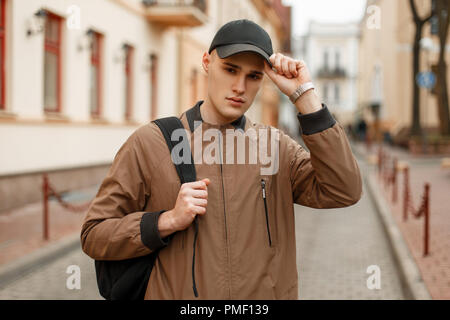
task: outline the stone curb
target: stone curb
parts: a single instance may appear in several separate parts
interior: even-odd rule
[[[388,238],[389,242],[394,258],[399,270],[402,286],[406,299],[423,300],[428,300],[432,299],[421,276],[419,269],[395,221],[387,203],[380,190],[374,176],[369,174],[374,170],[370,170],[364,174],[364,180],[371,198],[382,223],[385,232]],[[366,163],[368,159],[364,152],[352,144],[352,150],[355,156]],[[370,168],[371,164],[366,165]]]
[[[76,233],[54,242],[36,250],[14,261],[0,266],[0,288],[4,287],[8,284],[40,267],[45,264],[49,263],[56,259],[77,248],[81,249],[80,234]]]
[[[388,205],[381,193],[376,181],[376,177],[372,175],[365,175],[364,179],[365,179],[369,194],[372,199],[374,204],[381,219],[384,228],[389,240],[395,260],[400,271],[401,280],[404,292],[407,299],[422,300],[428,300],[432,299],[421,276],[419,269],[395,221],[394,220]]]

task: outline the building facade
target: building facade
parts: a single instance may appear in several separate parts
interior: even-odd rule
[[[332,112],[342,124],[346,124],[350,122],[357,107],[357,97],[358,49],[359,29],[357,24],[351,23],[322,23],[311,21],[309,27],[307,34],[301,39],[303,43],[299,47],[301,57],[305,60],[314,79],[317,90],[323,100]]]
[[[412,122],[413,76],[413,47],[415,28],[409,0],[390,1],[386,0],[367,0],[365,14],[360,24],[361,35],[360,42],[360,56],[358,90],[358,104],[360,113],[370,123],[374,121],[374,115],[371,109],[370,105],[379,105],[380,129],[389,133],[394,137],[408,131]],[[422,127],[435,132],[438,126],[437,98],[430,90],[421,88],[419,93],[421,102],[420,119]],[[423,29],[422,38],[428,39],[431,45],[421,49],[420,71],[430,71],[433,64],[437,64],[439,51],[439,42],[437,36],[431,34],[431,23],[426,23]],[[423,18],[431,12],[432,1],[415,1],[419,15]],[[450,48],[448,43],[444,49],[447,63],[450,63]],[[450,75],[450,68],[448,68],[447,79]],[[450,42],[449,38],[446,43]]]
[[[49,172],[51,181],[57,190],[64,191],[100,183],[119,148],[133,131],[157,117],[178,115],[206,96],[206,78],[201,68],[201,59],[217,29],[227,21],[245,17],[261,24],[272,36],[275,50],[279,49],[280,17],[270,15],[256,5],[259,1],[177,0],[148,1],[144,0],[35,0],[0,0],[0,187],[0,211],[40,199],[40,188],[43,172]],[[264,98],[259,97],[248,114],[255,121],[264,120]],[[263,95],[278,97],[278,92],[270,86]],[[271,8],[270,2],[263,5]]]

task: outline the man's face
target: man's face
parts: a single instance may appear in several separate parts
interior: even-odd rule
[[[203,66],[208,75],[208,95],[217,114],[224,120],[231,122],[237,119],[245,113],[251,105],[261,85],[264,74],[264,58],[257,54],[252,52],[244,52],[233,55],[223,59],[218,56],[216,50],[213,50],[210,55],[206,52],[203,57]]]

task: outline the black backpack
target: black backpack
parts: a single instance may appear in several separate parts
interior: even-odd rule
[[[95,260],[95,266],[98,286],[100,294],[107,300],[140,300],[144,299],[145,294],[150,275],[159,250],[157,250],[145,256],[129,259],[117,261],[111,261]],[[179,118],[175,117],[168,117],[152,121],[157,124],[164,136],[171,154],[174,144],[171,139],[172,132],[177,129],[185,129]],[[183,163],[175,165],[181,184],[196,181],[196,176],[195,167],[191,156],[191,160],[190,164]],[[198,296],[195,283],[194,267],[195,263],[195,247],[198,231],[198,223],[196,217],[194,223],[195,230],[194,245],[194,251],[192,268],[193,288],[195,296]],[[187,138],[183,133],[183,140]]]

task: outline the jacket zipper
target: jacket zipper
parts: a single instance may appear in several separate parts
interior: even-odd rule
[[[228,268],[228,273],[230,273],[230,264],[229,251],[228,245],[227,224],[226,214],[225,201],[225,196],[224,189],[223,172],[222,159],[223,159],[221,147],[222,143],[220,139],[220,134],[219,136],[219,142],[220,162],[220,171],[221,175],[222,191],[223,211],[224,217],[225,231],[226,249]],[[229,283],[229,299],[231,299],[231,283]],[[229,279],[231,279],[231,276],[229,276]]]
[[[266,220],[267,232],[269,241],[269,245],[271,248],[272,244],[270,230],[269,224],[269,220],[267,204],[266,195],[266,183],[264,179],[261,179],[262,195],[264,203],[265,213]]]

